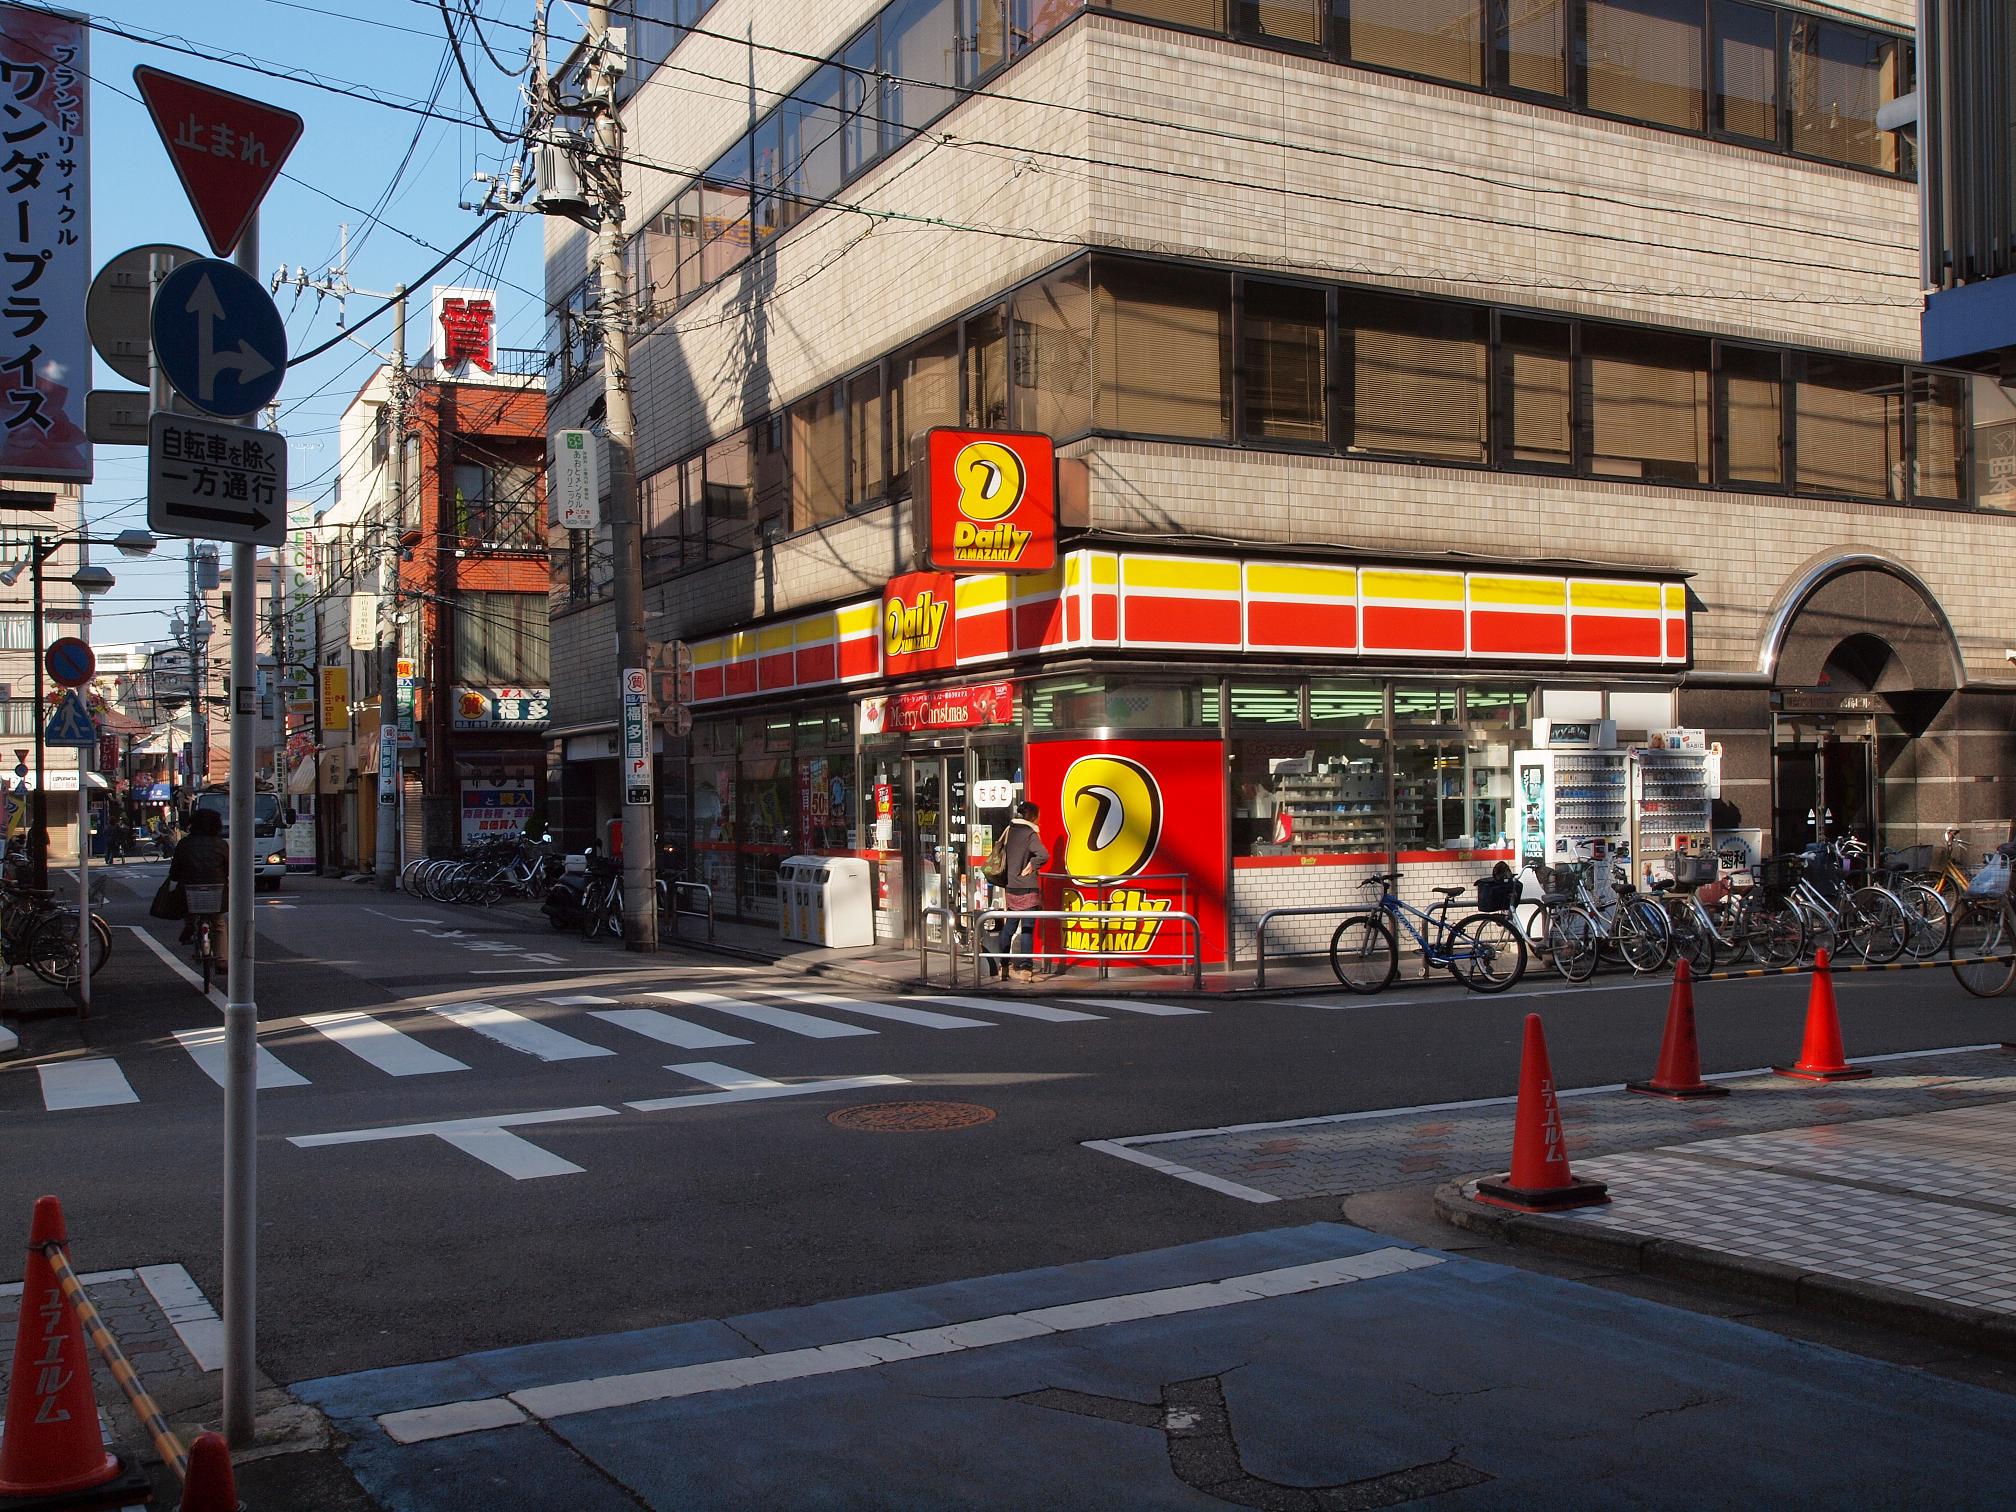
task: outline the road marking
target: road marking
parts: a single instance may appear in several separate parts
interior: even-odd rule
[[[1278,1196],[1140,1152],[1113,1141],[1085,1141],[1083,1147],[1141,1165],[1163,1174],[1194,1183],[1225,1195],[1258,1204],[1279,1201]]]
[[[395,915],[367,906],[365,911],[390,920],[401,922],[436,925],[444,923],[442,919],[430,916],[405,916]]]
[[[174,1035],[202,1071],[221,1088],[227,1084],[228,1060],[223,1025],[199,1029],[174,1031]],[[311,1084],[307,1079],[286,1066],[262,1046],[256,1046],[256,1086],[260,1091]]]
[[[613,1055],[614,1051],[579,1040],[538,1021],[491,1004],[477,1002],[430,1007],[428,1011],[507,1047],[548,1062]]]
[[[890,1075],[872,1075],[787,1084],[752,1085],[732,1090],[630,1102],[625,1105],[641,1112],[653,1112],[866,1088],[908,1084],[906,1078]],[[680,1073],[698,1075],[694,1065],[672,1065],[665,1068]],[[711,1071],[726,1072],[732,1069],[701,1062]]]
[[[140,1100],[114,1059],[93,1058],[37,1067],[46,1110],[53,1111],[136,1103]]]
[[[540,1001],[557,1006],[615,1005],[620,999],[588,994],[543,997]]]
[[[593,1012],[591,1016],[657,1041],[685,1049],[703,1049],[750,1044],[748,1040],[725,1034],[655,1010],[622,1009]],[[605,999],[588,999],[588,1001],[609,1001]]]
[[[757,1089],[775,1089],[787,1085],[775,1080],[742,1072],[722,1064],[709,1062],[673,1065],[665,1068],[728,1091],[739,1091]]]
[[[878,1031],[855,1025],[838,1023],[785,1009],[762,1005],[695,990],[653,991],[645,995],[684,1003],[743,1018],[806,1037],[823,1039],[874,1034]]]
[[[553,974],[557,968],[556,965],[538,965],[507,968],[475,968],[470,971],[469,975],[538,974]]]
[[[128,925],[129,930],[172,971],[202,994],[203,984],[200,975],[164,946],[145,927]],[[228,999],[223,991],[213,986],[207,994],[208,1000],[221,1011],[228,1006]]]
[[[1155,1016],[1174,1016],[1206,1013],[1207,1010],[1150,1001],[1121,998],[1087,998],[1073,998],[1073,1000],[1113,1010]]]
[[[1103,1016],[1052,1007],[1042,1003],[949,995],[924,995],[914,1000],[1053,1022],[1095,1021]]]
[[[1441,1265],[1444,1256],[1390,1245],[1362,1254],[1232,1276],[1214,1281],[1118,1295],[817,1346],[525,1388],[496,1398],[468,1400],[381,1414],[376,1421],[395,1442],[411,1444],[514,1424],[523,1416],[544,1420],[807,1377],[876,1369],[884,1365],[1129,1322],[1202,1311],[1366,1281]]]
[[[178,1263],[139,1267],[136,1272],[201,1370],[208,1373],[220,1370],[225,1360],[223,1322],[186,1269]]]
[[[516,1180],[580,1173],[583,1168],[508,1132],[509,1127],[619,1115],[616,1109],[594,1105],[572,1108],[291,1137],[289,1142],[302,1149],[435,1136]]]
[[[113,1281],[133,1279],[134,1271],[129,1268],[102,1271],[81,1275],[77,1278],[84,1285],[89,1286]],[[17,1281],[0,1284],[0,1299],[22,1296],[25,1283]]]
[[[851,997],[821,992],[780,988],[765,989],[766,995],[784,997],[794,1001],[842,1009],[868,1016],[935,1029],[955,1029],[973,1027],[994,1027],[989,1022],[877,1002],[870,1002]]]
[[[348,1011],[302,1016],[301,1022],[385,1073],[400,1077],[470,1069],[465,1064],[430,1048],[364,1012]]]

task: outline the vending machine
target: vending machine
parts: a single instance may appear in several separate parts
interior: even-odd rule
[[[1675,855],[1703,855],[1712,850],[1710,803],[1719,793],[1719,756],[1707,748],[1704,731],[1696,729],[1676,729],[1653,733],[1647,745],[1631,751],[1634,873],[1640,886],[1648,886],[1653,879],[1672,876]]]
[[[1632,790],[1629,753],[1617,746],[1613,720],[1567,721],[1535,720],[1533,748],[1515,753],[1515,839],[1520,865],[1554,866],[1594,859],[1592,883],[1599,898],[1609,893],[1611,860],[1629,848],[1632,826]]]

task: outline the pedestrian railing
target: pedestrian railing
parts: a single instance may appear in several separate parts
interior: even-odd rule
[[[1203,986],[1201,928],[1195,913],[1170,910],[1101,911],[1095,914],[1080,910],[1028,910],[1000,908],[982,911],[974,917],[972,931],[972,957],[975,984],[981,982],[981,960],[1007,962],[1021,960],[1058,960],[1072,963],[1151,965],[1181,960],[1188,963],[1194,986],[1201,991]],[[984,950],[980,947],[991,926],[999,927],[1014,920],[1059,921],[1087,929],[1098,928],[1104,923],[1177,923],[1182,925],[1186,949],[1181,956],[1148,955],[1138,951],[1030,950],[1022,951]]]
[[[956,926],[957,916],[952,908],[933,905],[921,909],[918,943],[921,980],[928,984],[931,979],[930,959],[933,948],[933,924],[938,924],[937,936],[948,961],[948,986],[959,986],[959,943]]]
[[[678,931],[678,919],[685,917],[704,918],[706,922],[706,939],[710,942],[714,941],[716,934],[715,907],[713,889],[706,884],[686,881],[670,882],[673,900],[673,923],[675,937]],[[685,900],[689,894],[697,896],[703,906],[698,908],[687,908]]]
[[[1361,904],[1343,905],[1316,905],[1273,908],[1262,913],[1256,925],[1255,942],[1255,988],[1264,987],[1268,960],[1266,936],[1269,925],[1277,919],[1293,917],[1339,916],[1362,914],[1377,910],[1372,906]],[[1276,955],[1277,960],[1327,954],[1326,947],[1322,949],[1283,952]]]

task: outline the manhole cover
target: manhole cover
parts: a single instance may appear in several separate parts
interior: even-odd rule
[[[994,1121],[995,1111],[977,1104],[933,1101],[909,1101],[870,1104],[836,1111],[828,1115],[828,1122],[839,1128],[877,1132],[904,1132],[937,1131],[970,1127]]]

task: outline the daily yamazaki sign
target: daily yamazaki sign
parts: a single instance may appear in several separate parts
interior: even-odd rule
[[[923,492],[927,516],[919,533],[926,544],[925,565],[942,571],[1019,573],[1048,571],[1056,562],[1056,462],[1051,438],[1041,434],[932,428],[927,435],[928,486]]]
[[[891,579],[885,590],[881,612],[881,640],[885,673],[919,672],[952,667],[955,662],[955,581],[949,573],[910,573]]]

